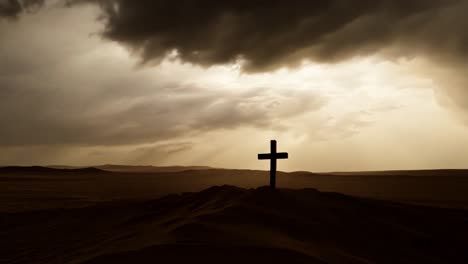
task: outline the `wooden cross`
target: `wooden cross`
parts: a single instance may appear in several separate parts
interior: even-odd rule
[[[270,143],[271,152],[270,153],[258,154],[258,159],[260,160],[264,160],[269,159],[270,161],[270,187],[274,189],[275,189],[276,185],[276,177],[277,159],[288,159],[288,153],[285,152],[277,153],[277,144],[276,140],[271,140]]]

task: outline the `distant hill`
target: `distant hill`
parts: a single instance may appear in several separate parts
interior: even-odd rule
[[[273,190],[267,187],[247,189],[230,186],[210,187],[200,192],[169,195],[156,200],[134,201],[113,201],[85,208],[63,209],[0,215],[2,259],[5,263],[121,264],[136,263],[222,263],[357,263],[468,263],[468,224],[468,211],[425,207],[352,197],[336,193],[320,192],[313,189],[285,189]]]
[[[7,166],[5,167],[0,167],[0,173],[8,173],[23,174],[21,173],[28,174],[34,173],[39,174],[57,174],[70,172],[81,173],[91,173],[104,172],[104,170],[92,167],[76,168],[71,168],[71,167],[66,169],[58,168],[47,167],[37,166]]]
[[[52,168],[37,166],[30,166],[26,167],[20,166],[8,166],[4,167],[0,167],[0,172],[10,173],[33,172],[37,172],[41,173],[46,172],[54,172],[59,170],[57,169]]]
[[[441,177],[448,176],[457,176],[468,177],[468,170],[464,169],[436,169],[432,170],[399,170],[377,171],[366,171],[344,172],[337,172],[321,173],[326,175],[347,176],[345,175],[356,176],[437,176],[435,177],[443,176]]]
[[[117,165],[108,164],[104,165],[96,166],[95,167],[105,171],[120,172],[146,173],[165,172],[179,172],[191,170],[202,170],[211,169],[211,167],[205,166],[143,166],[121,165]]]

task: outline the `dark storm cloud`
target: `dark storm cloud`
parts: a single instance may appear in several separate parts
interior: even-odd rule
[[[174,76],[173,68],[156,70],[134,69],[134,62],[121,53],[118,46],[105,44],[98,37],[88,35],[99,27],[93,20],[95,14],[88,8],[54,8],[45,8],[31,16],[25,16],[13,23],[6,21],[0,23],[0,83],[0,147],[78,145],[82,146],[143,144],[197,135],[201,133],[225,129],[233,129],[246,126],[279,129],[285,128],[279,119],[297,116],[305,112],[318,110],[325,102],[321,96],[312,93],[300,94],[283,89],[270,89],[254,87],[241,90],[217,89],[200,84],[194,84],[188,75]]]
[[[79,3],[88,2],[98,4],[103,12],[101,18],[105,24],[104,36],[125,45],[141,57],[143,62],[158,62],[176,49],[180,58],[185,61],[205,66],[229,63],[241,59],[245,61],[244,70],[251,71],[264,71],[283,66],[295,66],[305,58],[317,61],[332,62],[356,56],[372,54],[390,48],[398,56],[412,56],[423,53],[440,57],[455,58],[466,57],[468,50],[468,20],[464,18],[468,9],[467,0],[359,0],[273,1],[231,0],[225,1],[123,0],[73,0],[68,3]]]
[[[45,0],[0,0],[0,18],[3,17],[8,17],[13,18],[17,16],[21,13],[25,11],[30,11],[35,10],[42,6],[44,4]]]

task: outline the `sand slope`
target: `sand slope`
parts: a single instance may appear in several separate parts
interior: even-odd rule
[[[69,169],[56,169],[37,167],[22,168],[17,166],[8,168],[0,168],[0,212],[14,212],[58,208],[73,208],[94,205],[104,201],[127,200],[142,200],[155,199],[168,194],[175,193],[200,191],[211,186],[227,184],[247,188],[261,187],[269,182],[269,171],[209,169],[186,170],[175,172],[141,172],[145,167],[137,167],[138,173],[132,172],[111,172],[93,168]],[[308,172],[278,173],[277,183],[280,188],[315,188],[321,191],[332,191],[351,195],[427,205],[468,209],[468,170],[439,170],[437,171],[408,171],[337,173],[318,174]]]
[[[86,208],[60,209],[0,214],[0,248],[4,251],[0,255],[0,263],[211,263],[468,263],[468,211],[416,206],[352,197],[334,193],[325,193],[312,189],[292,190],[288,189],[272,190],[266,187],[254,189],[245,189],[229,186],[209,188],[200,192],[166,196],[155,200],[106,202]]]

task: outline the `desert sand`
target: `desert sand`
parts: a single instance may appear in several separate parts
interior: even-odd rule
[[[36,167],[24,168],[10,167],[0,169],[0,250],[0,263],[243,263],[468,263],[468,217],[466,193],[468,179],[466,171],[424,171],[314,174],[308,172],[278,173],[278,190],[260,186],[268,182],[268,172],[262,171],[181,168],[168,172],[160,171],[118,172],[106,171],[101,168],[59,169]]]

